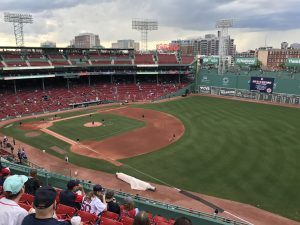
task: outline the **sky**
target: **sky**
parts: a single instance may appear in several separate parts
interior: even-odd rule
[[[80,33],[87,32],[99,34],[102,46],[109,48],[112,42],[123,39],[132,39],[139,42],[141,38],[140,32],[131,28],[133,18],[139,18],[154,19],[158,21],[159,26],[158,30],[149,32],[148,37],[148,47],[153,49],[158,44],[168,43],[173,40],[198,38],[210,33],[217,34],[216,21],[223,19],[232,19],[234,23],[233,28],[229,28],[229,33],[234,40],[239,52],[264,46],[271,46],[279,48],[282,41],[290,43],[300,42],[300,0],[21,0],[1,0],[0,13],[0,46],[15,46],[15,42],[12,23],[4,23],[4,12],[19,13],[29,13],[33,15],[34,23],[24,25],[25,46],[39,46],[41,42],[48,40],[56,42],[58,47],[66,47],[74,37]]]

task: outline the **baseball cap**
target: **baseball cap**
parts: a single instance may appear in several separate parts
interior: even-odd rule
[[[69,189],[73,189],[74,187],[79,185],[79,181],[77,180],[70,180],[67,184],[67,188]]]
[[[99,184],[97,184],[93,187],[93,191],[97,192],[97,191],[101,192],[105,191],[103,187]]]
[[[12,194],[16,194],[20,192],[20,191],[24,185],[24,184],[28,179],[28,177],[23,175],[15,175],[7,177],[3,185],[3,188],[5,192],[11,192]]]
[[[46,187],[40,187],[40,188],[36,190],[35,194],[34,203],[33,201],[34,206],[38,209],[43,209],[47,208],[52,205],[55,201],[57,193],[56,192],[54,188],[45,186]]]
[[[7,167],[4,168],[3,167],[1,171],[2,175],[2,176],[6,176],[10,174],[10,169]]]

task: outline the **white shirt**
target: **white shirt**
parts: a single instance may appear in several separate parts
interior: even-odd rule
[[[17,203],[11,200],[5,198],[1,198],[3,199],[0,199],[0,225],[21,225],[22,221],[23,221],[24,217],[28,215],[28,212],[24,209],[20,207]]]
[[[94,213],[94,214],[98,215],[106,209],[106,205],[103,203],[102,202],[98,197],[93,197],[91,203],[90,202],[91,209],[90,213]]]

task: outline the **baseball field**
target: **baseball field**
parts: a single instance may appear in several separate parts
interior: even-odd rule
[[[55,119],[53,116],[23,120],[21,127],[18,121],[1,128],[1,132],[61,158],[68,154],[70,162],[83,167],[114,173],[118,170],[146,180],[157,182],[161,181],[175,187],[245,203],[279,214],[300,222],[300,178],[299,174],[300,168],[300,130],[299,109],[198,96],[194,96],[178,100],[154,104],[138,105],[102,110],[93,110],[60,114]],[[90,125],[92,121],[99,122],[98,126]],[[142,174],[147,174],[154,178],[149,177]]]

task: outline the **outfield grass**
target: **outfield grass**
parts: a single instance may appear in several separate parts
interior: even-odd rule
[[[298,192],[300,188],[300,178],[299,174],[300,168],[300,139],[298,138],[300,131],[299,109],[288,108],[204,97],[190,97],[184,99],[156,104],[136,106],[170,113],[179,118],[185,125],[185,134],[180,140],[162,150],[125,160],[120,160],[125,164],[122,168],[118,168],[104,161],[92,159],[71,153],[71,162],[89,168],[102,170],[113,173],[117,171],[121,171],[143,179],[154,180],[137,173],[129,167],[134,168],[172,185],[184,189],[250,204],[284,216],[295,220],[300,221],[300,196]],[[41,140],[28,139],[24,137],[24,131],[16,130],[14,126],[1,130],[8,135],[12,135],[35,146],[52,145],[54,141],[56,146],[68,149],[65,143],[60,143],[57,139],[47,135]]]
[[[185,125],[186,131],[183,138],[163,150],[121,161],[141,171],[179,188],[246,203],[268,210],[292,219],[300,221],[300,178],[299,174],[300,170],[300,141],[299,137],[300,131],[299,109],[289,108],[204,97],[192,97],[187,99],[143,106],[145,108],[167,112],[181,119]]]
[[[125,117],[115,115],[102,113],[100,114],[94,114],[90,117],[89,115],[71,119],[62,121],[56,122],[52,126],[47,129],[49,129],[64,136],[76,141],[78,137],[81,141],[86,140],[99,141],[109,137],[119,135],[126,132],[145,126],[144,122],[132,119]],[[92,121],[101,122],[102,126],[90,128],[84,127],[84,124]]]

